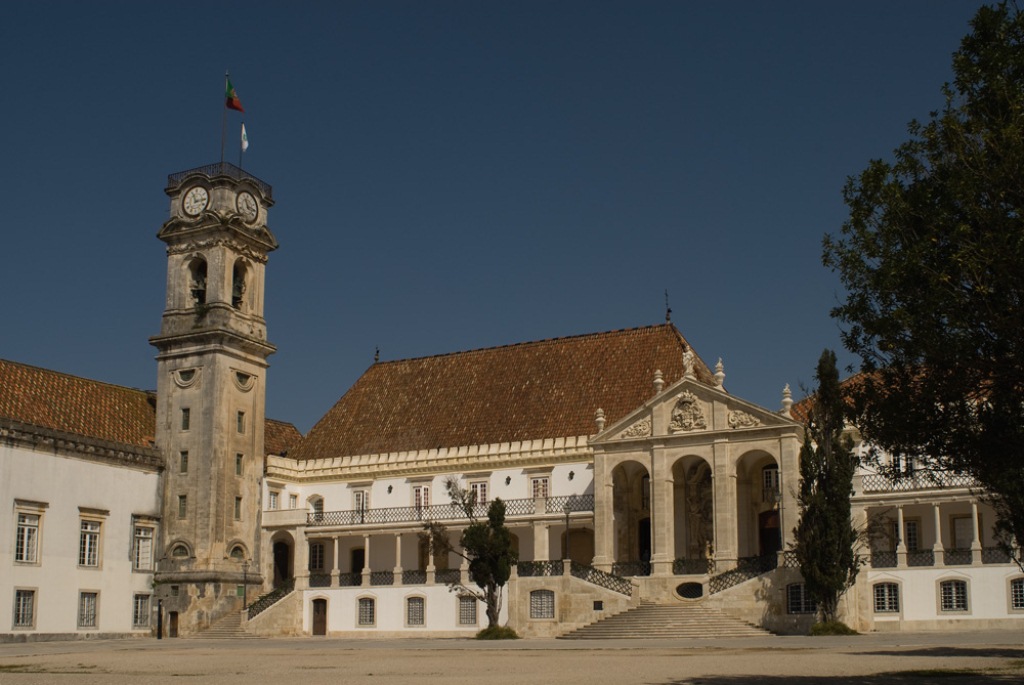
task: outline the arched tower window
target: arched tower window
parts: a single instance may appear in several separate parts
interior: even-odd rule
[[[242,260],[238,260],[235,264],[233,270],[231,303],[236,309],[241,307],[246,289],[246,266]]]
[[[189,264],[190,280],[190,292],[194,305],[202,305],[206,303],[207,276],[207,264],[205,260],[199,257],[195,257]]]

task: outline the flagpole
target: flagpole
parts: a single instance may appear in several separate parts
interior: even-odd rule
[[[238,166],[241,171],[242,167],[242,162],[244,150],[244,136],[241,136],[239,141],[240,145],[239,158],[239,162]],[[241,125],[241,132],[245,132],[244,120]]]
[[[226,116],[227,108],[226,104],[222,104],[222,131],[221,150],[220,161],[222,165],[224,162],[225,145],[226,135]],[[225,81],[224,92],[227,93],[227,86],[229,78],[229,74],[226,69],[225,76]]]

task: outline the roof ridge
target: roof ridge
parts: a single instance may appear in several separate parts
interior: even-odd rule
[[[52,369],[7,359],[0,358],[0,363],[4,363],[35,371],[39,371],[74,380],[83,381],[94,384],[124,390],[140,393],[149,396],[156,395],[156,390],[138,388],[99,380]]]
[[[598,332],[593,332],[554,337],[520,342],[454,351],[430,355],[403,358],[377,362],[369,367],[381,365],[440,358],[535,345],[561,343],[566,341],[620,334],[663,328],[669,328],[673,330],[680,341],[688,345],[679,330],[671,323],[656,324]]]

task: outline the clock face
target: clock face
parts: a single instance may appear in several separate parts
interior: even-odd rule
[[[196,186],[189,190],[184,197],[182,206],[186,214],[192,216],[196,216],[207,207],[209,200],[209,195],[206,189],[200,186]]]
[[[253,195],[247,192],[241,192],[237,197],[237,201],[236,206],[239,213],[246,222],[252,222],[258,217],[258,205],[256,200]]]

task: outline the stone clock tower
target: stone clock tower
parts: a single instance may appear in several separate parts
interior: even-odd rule
[[[157,234],[167,245],[168,265],[165,307],[160,334],[149,339],[158,351],[157,415],[156,441],[167,462],[163,480],[162,543],[156,581],[169,629],[184,634],[200,631],[221,617],[242,609],[239,592],[246,581],[251,587],[250,598],[261,585],[259,538],[260,484],[264,452],[265,382],[268,356],[276,350],[267,340],[264,316],[264,275],[268,254],[279,245],[267,226],[268,209],[273,205],[271,186],[232,165],[220,163],[171,175],[165,191],[170,198],[170,217]]]

